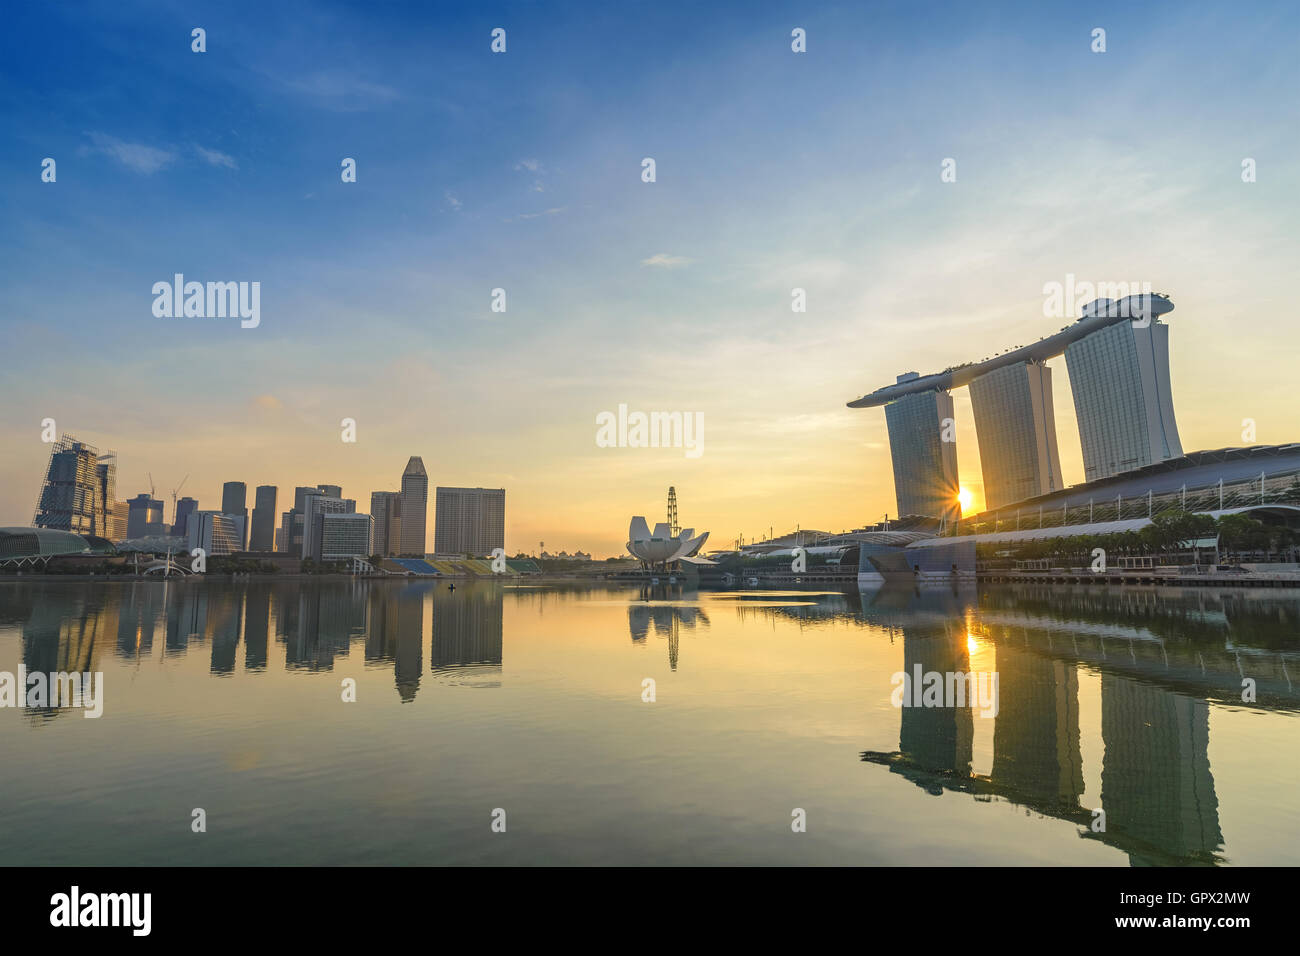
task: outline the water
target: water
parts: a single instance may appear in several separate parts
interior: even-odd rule
[[[94,582],[46,580],[0,582],[0,671],[103,671],[103,717],[51,706],[0,708],[0,864],[80,864],[1290,864],[1299,864],[1300,592],[1003,587],[965,590],[703,592],[572,586],[371,582]],[[892,676],[924,671],[998,673],[997,716],[964,707],[895,707]],[[1256,680],[1258,700],[1242,702],[1242,675]],[[192,832],[194,809],[206,811],[206,833]],[[344,703],[344,679],[356,680],[356,703]],[[1098,808],[1105,810],[1105,832],[1093,832]],[[799,808],[807,832],[791,831]],[[499,808],[507,831],[491,830]]]

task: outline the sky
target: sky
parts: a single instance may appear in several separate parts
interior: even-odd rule
[[[281,511],[296,485],[337,484],[366,511],[372,490],[397,490],[408,457],[421,455],[433,485],[506,487],[506,550],[621,553],[632,515],[663,521],[667,487],[676,486],[682,526],[711,531],[710,548],[794,529],[851,530],[896,511],[883,411],[845,405],[911,369],[924,374],[1042,338],[1067,322],[1044,315],[1045,283],[1141,281],[1171,297],[1171,380],[1184,450],[1242,445],[1247,418],[1261,444],[1299,440],[1292,305],[1300,173],[1300,13],[1294,4],[786,4],[127,3],[16,6],[7,11],[0,56],[0,525],[30,525],[48,455],[41,422],[117,453],[120,500],[154,487],[169,507],[172,488],[216,508],[224,481],[279,485]],[[260,282],[260,325],[244,329],[237,318],[156,317],[152,287],[180,272],[188,280]],[[703,416],[702,449],[600,447],[595,420],[619,407]],[[1066,482],[1084,480],[1065,363],[1052,361],[1057,427]],[[960,481],[981,508],[982,481],[969,395],[955,391]],[[806,290],[806,313],[791,311],[794,288]],[[793,29],[806,31],[806,53],[791,50]],[[505,53],[491,51],[493,29],[505,29]],[[206,30],[206,52],[193,52],[193,28]],[[356,182],[342,182],[343,159],[355,159]],[[56,160],[55,182],[41,181],[44,158]],[[943,160],[955,159],[956,181],[941,181]],[[356,421],[356,442],[342,441],[344,418]],[[643,159],[655,159],[655,182],[643,182]],[[1093,52],[1095,28],[1105,29],[1106,52]],[[1254,159],[1256,182],[1243,182],[1243,160]]]

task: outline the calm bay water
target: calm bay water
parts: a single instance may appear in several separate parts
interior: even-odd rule
[[[573,586],[327,581],[30,582],[0,582],[0,671],[103,671],[103,717],[64,707],[0,708],[0,864],[1102,864],[1300,864],[1300,592],[1040,589],[704,592]],[[920,672],[998,674],[997,715],[959,706],[895,707],[893,675]],[[1242,702],[1242,676],[1255,680],[1258,700]],[[206,811],[207,832],[191,832],[193,809]],[[806,833],[791,832],[794,808],[806,813]],[[506,833],[491,831],[494,809],[505,810]],[[356,681],[356,703],[341,700],[347,678]],[[1105,811],[1105,832],[1093,832],[1096,808]]]

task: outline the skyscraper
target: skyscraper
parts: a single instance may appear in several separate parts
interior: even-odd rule
[[[66,434],[52,445],[50,458],[33,520],[33,526],[107,537],[111,535],[109,516],[115,501],[115,455],[111,452],[101,456],[95,447]]]
[[[108,538],[115,543],[119,543],[127,538],[127,532],[129,517],[129,505],[121,500],[112,503],[111,513],[109,519],[109,533]]]
[[[1157,318],[1146,317],[1145,322],[1117,321],[1066,346],[1065,353],[1083,452],[1085,479],[1091,481],[1183,455],[1174,414],[1169,373],[1168,326]]]
[[[992,509],[1063,488],[1054,419],[1050,368],[1043,362],[1025,361],[995,369],[971,381],[969,387],[980,451],[986,507]]]
[[[171,536],[184,536],[188,534],[188,519],[190,515],[197,511],[198,501],[192,497],[186,496],[177,501],[175,507],[174,522],[171,528]]]
[[[283,513],[280,528],[280,539],[278,548],[279,552],[302,555],[304,516],[308,496],[324,494],[322,489],[328,487],[333,493],[328,497],[341,498],[341,489],[336,486],[296,486],[295,491],[293,508]]]
[[[424,558],[427,520],[428,477],[421,458],[413,455],[409,460],[401,480],[401,533],[400,554]]]
[[[951,417],[951,389],[969,385],[975,410],[989,506],[994,507],[1061,488],[1047,360],[1065,354],[1084,458],[1086,480],[1090,481],[1182,456],[1169,383],[1168,327],[1158,320],[1175,309],[1167,295],[1144,292],[1115,300],[1101,297],[1082,306],[1079,320],[1036,342],[924,376],[910,373],[847,404],[852,408],[885,407],[900,511],[918,508],[948,513],[942,502],[950,484],[955,487],[955,448],[935,447],[932,435],[935,412],[942,419]],[[1013,426],[1001,420],[1004,415],[1016,419]]]
[[[128,501],[128,516],[127,539],[161,536],[166,532],[163,522],[163,502],[146,494],[142,493]]]
[[[884,406],[891,449],[898,515],[917,515],[951,519],[960,517],[955,441],[951,440],[954,417],[952,395],[943,389],[906,394]],[[900,383],[916,378],[918,373],[910,372],[897,377]]]
[[[372,493],[371,502],[371,515],[373,519],[373,553],[382,556],[393,556],[399,552],[401,537],[401,493],[394,491],[377,491]]]
[[[435,552],[442,554],[467,554],[475,556],[487,556],[496,548],[504,548],[504,523],[505,489],[461,488],[438,487],[436,491]]]
[[[270,551],[274,549],[275,517],[278,490],[276,486],[263,485],[256,488],[255,501],[252,517],[249,547],[250,551]]]
[[[223,485],[221,513],[243,518],[241,546],[240,550],[247,550],[248,515],[247,502],[247,485],[243,482],[231,481]]]
[[[328,514],[355,514],[355,500],[328,496],[319,492],[305,497],[304,501],[302,542],[300,554],[302,558],[322,559],[323,525],[323,517]],[[362,553],[368,555],[369,535],[369,525],[366,526],[367,547]]]
[[[116,504],[116,454],[111,451],[99,457],[96,467],[96,473],[100,496],[104,510],[104,521],[97,526],[96,534],[111,540],[120,540],[113,537],[115,527],[114,512]],[[121,529],[124,535],[125,524]]]
[[[189,549],[202,548],[208,556],[219,556],[228,555],[243,549],[243,542],[246,537],[246,532],[243,526],[244,520],[242,516],[213,511],[193,511],[187,520],[187,545]]]
[[[372,519],[370,515],[350,512],[346,513],[325,513],[320,516],[320,532],[316,539],[316,559],[326,561],[346,560],[355,557],[368,557],[372,552]]]

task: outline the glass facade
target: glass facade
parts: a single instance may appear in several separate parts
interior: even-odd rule
[[[113,533],[111,517],[115,499],[115,456],[111,453],[101,456],[95,447],[66,435],[52,445],[49,463],[33,520],[34,526],[110,538]]]
[[[128,501],[128,514],[127,539],[133,539],[166,534],[163,525],[163,502],[143,493]]]
[[[368,557],[371,552],[372,538],[372,520],[370,515],[355,513],[327,513],[320,516],[320,543],[318,559],[326,561],[346,560],[355,556]]]
[[[323,520],[328,514],[356,514],[355,501],[351,499],[342,499],[318,493],[306,496],[303,523],[301,557],[305,559],[324,560]],[[369,533],[364,550],[354,553],[369,556]]]
[[[208,556],[224,556],[243,550],[244,530],[244,520],[242,516],[225,514],[213,511],[196,511],[191,514],[188,524],[187,545],[189,549],[202,548]]]
[[[247,487],[245,482],[224,482],[222,494],[222,513],[244,518],[244,528],[247,529],[248,523],[247,494]],[[245,550],[246,540],[241,542],[240,550]]]
[[[1081,440],[1086,481],[1103,478],[1183,455],[1174,415],[1169,375],[1168,326],[1154,319],[1144,328],[1132,322],[1118,322],[1067,346],[1065,353]]]
[[[250,551],[267,552],[274,550],[275,515],[278,493],[277,486],[257,486],[255,493],[255,500],[252,518],[249,546]]]
[[[952,396],[946,391],[929,391],[904,396],[886,405],[885,410],[892,459],[898,515],[921,515],[951,520],[960,516],[955,440],[943,441],[944,436],[954,438],[951,424],[945,429],[945,420],[951,423],[954,418]]]
[[[373,520],[373,553],[383,556],[393,556],[400,546],[401,493],[392,491],[372,492],[370,513]]]
[[[979,444],[986,503],[990,509],[1062,489],[1059,453],[1055,430],[1050,368],[1043,363],[1022,362],[995,370],[972,381],[969,387]]]

